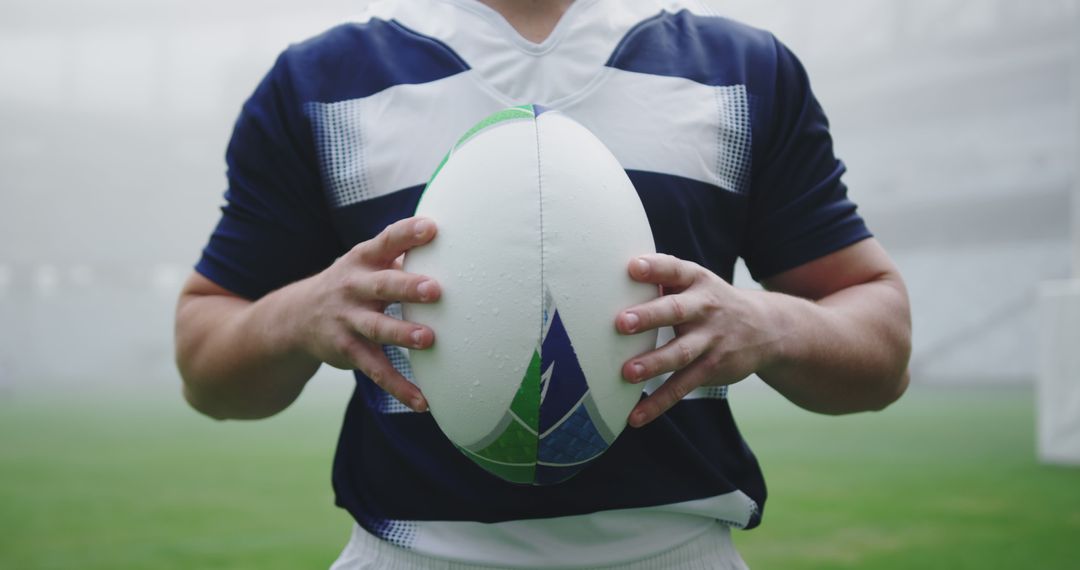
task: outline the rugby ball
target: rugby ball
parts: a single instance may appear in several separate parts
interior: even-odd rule
[[[405,319],[432,327],[437,338],[432,349],[410,352],[411,369],[439,427],[464,455],[488,471],[510,482],[541,485],[565,481],[602,454],[623,430],[629,413],[640,397],[641,389],[620,377],[623,362],[656,346],[656,333],[625,336],[617,334],[614,323],[619,311],[658,296],[657,287],[631,281],[626,268],[633,257],[655,251],[649,222],[634,187],[613,154],[586,128],[559,112],[530,105],[503,110],[484,119],[462,137],[439,166],[422,194],[415,214],[434,219],[439,233],[431,243],[408,252],[403,263],[406,271],[433,277],[443,286],[439,303],[404,305]]]

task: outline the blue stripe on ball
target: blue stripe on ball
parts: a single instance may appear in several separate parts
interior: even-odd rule
[[[559,313],[555,309],[551,317],[551,322],[541,348],[541,369],[546,376],[550,371],[550,377],[544,390],[540,408],[540,434],[548,431],[574,409],[583,399],[588,389],[587,382]]]

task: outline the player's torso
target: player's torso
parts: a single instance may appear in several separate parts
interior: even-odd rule
[[[752,160],[760,129],[752,119],[759,112],[743,49],[766,54],[773,40],[726,21],[682,9],[685,2],[577,0],[544,44],[528,44],[496,13],[473,0],[411,0],[375,6],[362,20],[290,49],[288,66],[312,134],[312,164],[321,174],[324,195],[343,248],[368,239],[397,219],[412,215],[424,186],[459,136],[485,116],[505,107],[534,103],[557,109],[587,127],[605,143],[627,171],[646,209],[658,250],[701,263],[729,280],[742,244],[751,200]],[[337,500],[369,531],[388,540],[405,534],[413,547],[436,535],[453,538],[439,544],[460,543],[461,535],[446,529],[459,524],[521,522],[632,508],[621,521],[660,521],[670,529],[676,518],[694,529],[721,520],[740,527],[757,525],[765,494],[760,469],[736,429],[722,388],[699,389],[648,429],[628,431],[588,469],[566,483],[541,488],[501,484],[474,466],[443,437],[429,416],[412,413],[358,373],[357,392],[349,406],[336,457],[334,478]],[[628,532],[628,543],[670,547],[648,541],[652,529]],[[409,360],[393,347],[387,351],[395,366],[409,377]],[[498,529],[484,526],[485,537]]]

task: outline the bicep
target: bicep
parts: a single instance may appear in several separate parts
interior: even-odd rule
[[[246,304],[251,303],[248,300],[230,291],[194,270],[183,285],[179,296],[178,307],[178,314],[186,306],[195,300],[210,298],[218,298]]]
[[[230,327],[224,326],[236,315],[252,304],[249,300],[233,293],[196,271],[190,275],[182,288],[176,307],[174,326],[174,343],[175,357],[182,376],[186,378],[199,376],[191,372],[200,360],[206,359],[206,348],[220,345],[221,333]],[[213,340],[217,336],[218,341]]]
[[[208,328],[212,328],[234,311],[249,306],[252,302],[230,291],[195,270],[187,279],[181,290],[176,308],[175,321],[175,331],[178,348],[182,348],[190,343],[195,343],[204,336]]]
[[[899,271],[885,250],[876,239],[869,238],[763,280],[762,284],[769,290],[817,301],[846,289],[869,283],[884,283],[903,290],[903,283]]]
[[[809,410],[833,414],[882,409],[896,400],[906,389],[910,376],[907,370],[911,352],[911,320],[909,299],[899,271],[880,244],[870,238],[766,279],[762,283],[774,291],[811,300],[817,319],[807,317],[800,343],[814,347],[792,376],[773,376],[766,380],[795,403]]]
[[[206,296],[210,295],[225,296],[240,298],[239,296],[229,291],[196,271],[190,275],[183,286],[180,294],[181,298]]]

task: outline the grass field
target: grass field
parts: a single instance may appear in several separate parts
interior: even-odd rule
[[[14,395],[0,399],[0,569],[286,569],[327,567],[346,540],[350,524],[347,515],[333,507],[328,470],[342,410],[338,392],[304,397],[294,408],[274,419],[257,423],[213,422],[188,411],[177,399],[110,400],[99,398]],[[885,413],[831,419],[798,411],[765,390],[737,390],[734,396],[740,424],[763,464],[771,490],[764,525],[756,531],[736,534],[737,546],[754,569],[866,568],[895,569],[1031,568],[1080,569],[1080,470],[1042,466],[1034,460],[1032,394],[1024,389],[915,389]]]

